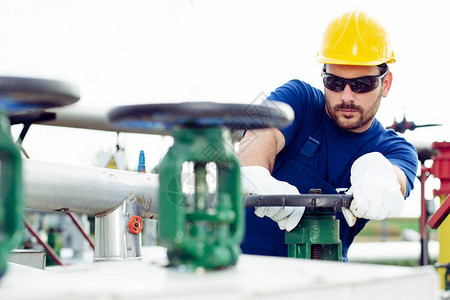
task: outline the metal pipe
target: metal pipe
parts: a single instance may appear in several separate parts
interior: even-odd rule
[[[121,206],[124,201],[131,196],[137,199],[140,216],[144,218],[156,218],[158,210],[159,179],[157,174],[142,173],[110,169],[67,165],[30,160],[23,160],[23,171],[25,204],[26,208],[56,211],[69,211],[94,215],[98,217],[104,216]]]
[[[94,262],[133,259],[138,259],[142,257],[142,233],[130,232],[129,227],[129,222],[132,217],[138,215],[138,210],[139,208],[136,201],[132,196],[125,201],[123,205],[108,215],[100,218],[96,217],[95,220],[95,243]]]
[[[94,261],[102,261],[123,260],[127,258],[126,253],[127,255],[125,239],[125,225],[123,220],[122,207],[120,207],[108,215],[100,218],[95,217],[95,242],[97,246],[94,253]]]
[[[51,109],[47,109],[46,111],[55,114],[55,120],[45,120],[38,123],[42,125],[59,126],[64,127],[90,129],[97,130],[118,132],[141,133],[148,134],[148,130],[137,128],[123,128],[113,123],[108,120],[108,112],[114,107],[95,107],[76,104],[68,107],[62,107]],[[158,134],[169,134],[168,130],[167,132],[158,132]]]
[[[429,233],[427,225],[428,216],[427,201],[425,197],[425,183],[430,175],[429,168],[422,165],[420,178],[421,184],[421,204],[420,227],[421,252],[419,262],[420,266],[429,265],[430,261],[428,247]]]

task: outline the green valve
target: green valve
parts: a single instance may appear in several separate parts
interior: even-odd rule
[[[9,121],[4,113],[0,113],[0,176],[1,180],[0,199],[0,278],[6,273],[7,258],[9,253],[21,240],[23,231],[22,214],[23,205],[22,202],[22,181],[21,160],[20,153],[13,140],[10,133]]]
[[[288,246],[288,256],[296,258],[314,259],[338,261],[342,261],[342,244],[339,238],[339,220],[335,219],[335,216],[327,213],[323,214],[311,214],[306,211],[298,226],[290,232],[286,232],[285,237],[285,241]]]
[[[170,265],[181,269],[194,270],[198,268],[211,269],[222,268],[236,264],[240,251],[240,244],[243,238],[244,226],[243,204],[240,187],[240,167],[231,142],[230,129],[245,129],[266,128],[271,126],[284,127],[289,125],[293,119],[292,109],[287,104],[268,101],[261,105],[226,104],[209,102],[187,102],[183,103],[139,105],[118,107],[109,113],[109,119],[121,127],[139,129],[150,133],[171,134],[175,141],[160,164],[159,234],[162,245],[166,246]],[[191,167],[193,185],[191,194],[185,190],[189,185],[183,183],[183,169],[186,165]],[[212,177],[207,176],[210,164],[216,170]]]
[[[43,109],[68,105],[74,103],[79,100],[79,89],[65,82],[45,79],[41,79],[14,77],[0,77],[0,278],[5,274],[9,252],[21,242],[23,231],[23,221],[22,172],[20,152],[13,140],[10,131],[10,118],[15,124],[20,123],[28,124],[28,128],[31,123],[39,119],[39,114]]]
[[[209,269],[214,268],[225,267],[236,263],[240,251],[239,246],[243,236],[242,200],[240,194],[240,180],[239,163],[231,145],[229,130],[225,128],[182,128],[173,131],[174,143],[160,165],[160,203],[159,207],[160,221],[160,239],[168,248],[168,258],[173,266],[185,266],[190,269],[201,267]],[[184,162],[189,162],[194,165],[195,187],[192,202],[183,191],[182,167]],[[214,162],[216,166],[216,178],[211,179],[216,182],[216,194],[210,194],[206,178],[207,174],[206,165]]]
[[[335,214],[343,207],[349,207],[352,200],[352,195],[334,194],[320,194],[320,190],[311,190],[310,194],[294,195],[268,195],[246,196],[245,201],[245,207],[284,206],[301,206],[305,207],[305,212],[298,226],[291,231],[285,233],[285,242],[288,246],[288,256],[295,258],[313,259],[337,261],[342,261],[342,244],[339,238],[339,220],[335,218]]]

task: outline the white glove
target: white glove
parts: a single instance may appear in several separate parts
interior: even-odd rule
[[[399,215],[403,209],[404,205],[404,198],[401,192],[395,168],[380,152],[374,152],[363,155],[353,163],[351,170],[351,176],[350,180],[352,185],[346,194],[353,194],[353,200],[349,209],[343,208],[343,214],[350,227],[354,225],[356,221],[356,217],[377,220],[382,220],[388,217],[393,217]]]
[[[258,195],[283,195],[294,194],[299,195],[298,189],[294,186],[286,182],[275,179],[266,168],[259,166],[250,166],[246,167],[241,167],[241,185],[243,194]],[[259,207],[255,209],[255,214],[259,217],[267,216],[276,221],[280,229],[290,231],[296,227],[303,215],[305,208],[303,207]]]

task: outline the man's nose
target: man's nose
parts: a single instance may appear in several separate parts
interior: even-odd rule
[[[341,95],[341,100],[345,102],[355,101],[355,95],[356,93],[352,91],[350,86],[348,85],[350,84],[346,84],[343,91]]]

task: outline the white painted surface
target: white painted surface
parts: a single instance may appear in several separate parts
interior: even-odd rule
[[[241,255],[236,266],[224,270],[214,271],[184,272],[165,267],[166,262],[164,248],[151,247],[144,252],[144,259],[139,261],[107,262],[79,267],[57,267],[49,268],[44,272],[10,265],[10,269],[0,284],[0,299],[162,299],[334,299],[338,300],[361,299],[369,300],[374,299],[439,299],[439,279],[434,269],[430,267],[418,267],[414,268],[329,262],[282,258]]]

